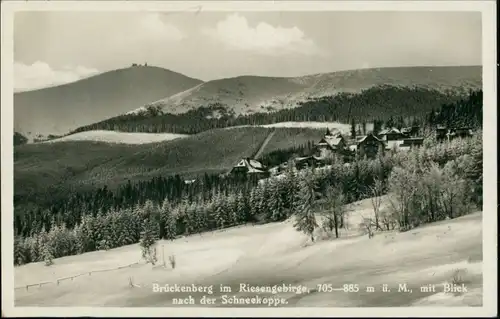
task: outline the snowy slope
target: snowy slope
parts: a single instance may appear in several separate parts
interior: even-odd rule
[[[140,144],[153,143],[187,137],[188,135],[165,133],[132,133],[111,131],[99,130],[89,131],[81,132],[55,139],[43,142],[44,143],[53,143],[67,141],[91,141],[112,143],[135,144]]]
[[[221,283],[234,288],[233,294],[238,296],[253,295],[237,291],[241,282],[253,285],[279,285],[283,284],[304,285],[310,290],[308,294],[280,293],[275,295],[286,299],[289,306],[317,306],[360,307],[364,306],[453,305],[467,306],[482,305],[482,212],[451,220],[427,225],[408,232],[380,232],[370,239],[361,233],[357,226],[363,217],[368,217],[371,211],[369,199],[349,205],[348,229],[342,230],[340,239],[319,240],[311,244],[306,235],[293,230],[293,220],[257,226],[244,226],[190,236],[170,241],[161,241],[158,247],[160,259],[164,256],[175,255],[177,266],[173,270],[169,265],[165,268],[143,263],[120,269],[88,275],[88,272],[129,265],[140,261],[140,249],[137,244],[114,249],[55,259],[55,264],[49,267],[36,263],[15,267],[15,296],[15,306],[45,305],[43,306],[171,306],[173,297],[185,298],[188,294],[176,293],[155,293],[152,289],[153,284],[215,285],[215,291],[211,297],[218,298],[222,295],[217,289]],[[347,283],[359,285],[361,290],[370,285],[378,288],[374,293],[336,291],[328,293],[317,293],[318,285],[328,283],[337,288]],[[462,280],[468,283],[469,294],[442,294],[442,284],[452,280],[458,270],[462,275]],[[420,293],[417,288],[431,283],[437,286],[434,293]],[[399,283],[405,283],[415,291],[411,294],[397,293]],[[81,273],[86,275],[55,284],[56,279]],[[54,282],[40,287],[31,287],[26,291],[25,285],[43,281]],[[382,284],[387,284],[393,291],[389,293],[380,291]],[[128,287],[131,279],[136,288]],[[197,298],[201,294],[191,294]]]

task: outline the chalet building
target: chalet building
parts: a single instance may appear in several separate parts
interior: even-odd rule
[[[464,138],[471,137],[473,134],[473,132],[471,128],[467,127],[462,127],[458,128],[453,128],[449,130],[447,134],[448,138],[448,140],[452,140],[455,138]]]
[[[385,142],[390,141],[394,141],[401,140],[404,138],[404,134],[399,130],[398,129],[393,127],[394,128],[386,128],[379,132],[378,137],[381,140]]]
[[[410,138],[406,138],[401,140],[397,140],[385,142],[385,150],[393,150],[398,151],[403,150],[410,150],[411,148],[418,147],[423,145],[424,138],[422,137],[412,137]]]
[[[409,138],[418,137],[420,133],[420,127],[418,126],[412,126],[410,127],[406,127],[401,129],[401,134],[402,134],[404,138]]]
[[[385,150],[389,151],[392,150],[398,151],[402,149],[402,146],[404,142],[403,138],[398,140],[395,140],[385,141]],[[404,147],[403,148],[404,150]]]
[[[437,126],[436,129],[436,140],[438,141],[442,141],[447,139],[448,137],[447,138],[448,129],[444,126]]]
[[[243,176],[259,178],[265,178],[269,177],[269,172],[263,164],[256,160],[248,158],[244,158],[239,161],[232,169],[230,172],[231,175],[236,176]]]
[[[361,138],[356,141],[356,154],[363,159],[366,155],[367,158],[374,158],[380,152],[384,152],[386,145],[383,140],[379,138],[372,133],[371,133]]]
[[[422,146],[423,144],[424,138],[422,137],[410,137],[412,138],[408,138],[404,139],[402,144],[400,145],[403,147],[409,147],[409,148]]]
[[[313,156],[299,157],[294,159],[295,167],[300,170],[305,168],[312,167],[320,167],[325,165],[324,161],[324,157],[317,156],[311,155]]]
[[[439,141],[449,140],[448,141],[452,140],[456,138],[463,138],[470,137],[474,134],[471,128],[467,127],[452,128],[448,128],[444,126],[439,126],[437,127],[436,128],[436,139]]]
[[[316,149],[318,153],[318,158],[327,158],[335,154],[343,154],[347,147],[347,143],[345,139],[338,130],[332,134],[328,128],[325,135],[316,145]]]

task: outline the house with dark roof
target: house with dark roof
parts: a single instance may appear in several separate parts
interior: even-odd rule
[[[401,134],[402,134],[404,138],[409,138],[416,137],[419,135],[420,131],[420,127],[418,126],[413,126],[409,127],[406,127],[401,129]]]
[[[436,132],[436,139],[439,141],[448,140],[448,141],[452,140],[456,138],[464,138],[471,137],[473,134],[473,130],[469,127],[459,127],[447,128],[446,126],[438,125],[435,130]]]
[[[422,137],[410,137],[412,138],[408,138],[404,139],[402,144],[400,145],[403,147],[415,147],[422,146],[423,144],[424,138]]]
[[[438,141],[442,141],[447,139],[447,135],[448,131],[447,127],[440,125],[439,124],[436,128],[435,132],[436,134],[436,140]]]
[[[471,137],[473,134],[473,132],[471,128],[467,127],[460,127],[456,128],[453,128],[449,130],[447,134],[448,138],[448,140],[452,140],[455,138],[464,138]]]
[[[258,178],[265,178],[269,176],[269,172],[267,168],[260,162],[254,159],[246,158],[242,159],[231,169],[230,174],[234,176],[252,176]]]
[[[358,139],[355,144],[355,150],[357,155],[362,158],[366,157],[369,158],[374,158],[380,152],[384,152],[386,145],[383,140],[379,138],[372,133],[371,133]]]
[[[324,163],[325,158],[323,157],[311,155],[312,156],[298,157],[294,159],[295,167],[300,170],[301,169],[312,167],[320,167],[325,165],[325,161]]]

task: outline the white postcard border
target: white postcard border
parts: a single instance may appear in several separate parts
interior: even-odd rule
[[[497,244],[497,177],[496,87],[496,1],[490,1],[2,1],[1,6],[1,85],[1,124],[2,228],[1,234],[2,242],[1,250],[2,276],[2,316],[54,316],[58,317],[85,316],[120,316],[124,317],[155,316],[189,316],[258,317],[262,316],[291,317],[313,316],[322,317],[352,316],[367,317],[375,316],[379,317],[436,316],[464,317],[493,316],[497,315]],[[321,308],[315,307],[293,308],[162,308],[68,307],[14,307],[13,224],[13,87],[13,27],[14,13],[18,11],[40,11],[229,11],[478,11],[482,12],[482,28],[483,88],[484,100],[483,118],[484,178],[483,237],[483,307],[393,307],[371,308]]]

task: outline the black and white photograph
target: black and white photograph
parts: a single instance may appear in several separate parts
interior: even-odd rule
[[[496,3],[492,1],[310,1],[178,1],[4,1],[2,9],[2,316],[353,316],[497,316],[496,43]]]

